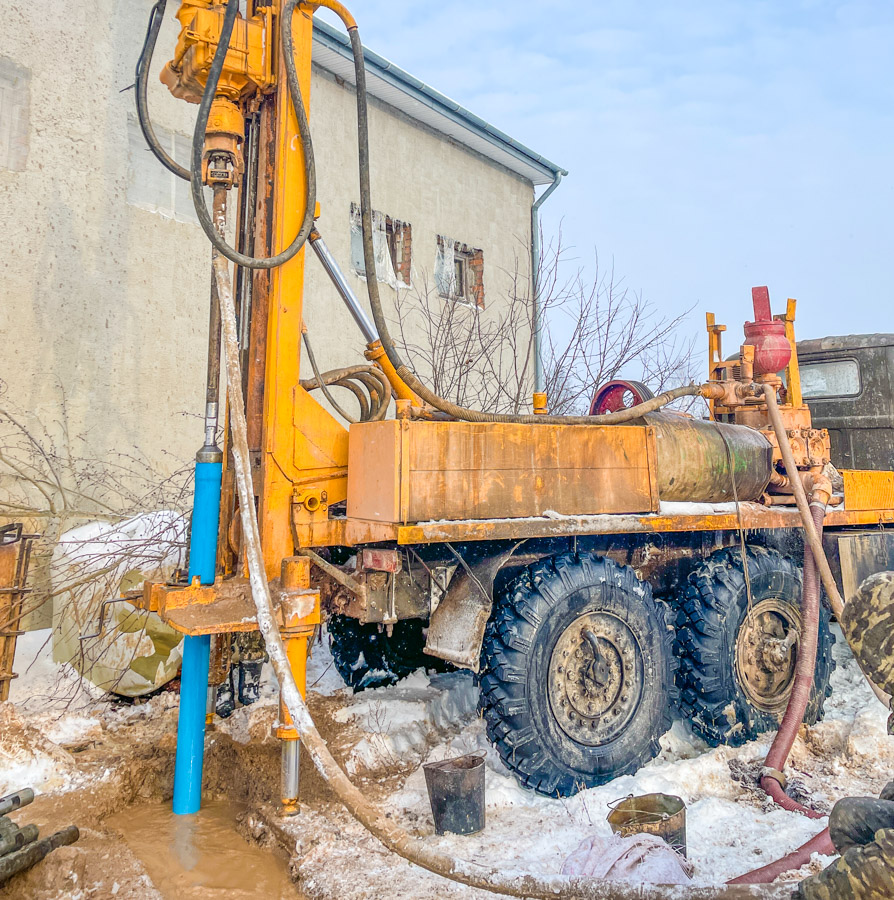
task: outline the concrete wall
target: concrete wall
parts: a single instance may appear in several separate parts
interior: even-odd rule
[[[116,452],[137,452],[162,472],[192,458],[200,437],[208,305],[209,246],[190,213],[185,183],[175,182],[133,138],[133,92],[121,90],[131,84],[150,4],[96,0],[86,4],[13,0],[6,4],[0,36],[0,100],[11,113],[0,131],[0,187],[3,245],[0,284],[0,372],[7,401],[50,427],[79,454],[104,460]],[[374,207],[413,224],[414,272],[431,276],[439,232],[484,250],[487,316],[498,308],[518,256],[527,272],[531,184],[376,103],[371,112]],[[320,227],[343,268],[350,270],[350,203],[358,200],[354,96],[325,72],[314,71],[311,104],[322,212]],[[323,367],[356,362],[363,342],[315,259],[308,261],[306,317]],[[169,134],[190,135],[196,107],[172,99],[152,75],[149,101],[155,122]],[[169,13],[160,35],[154,73],[175,46],[177,23]],[[363,295],[363,282],[351,275],[358,294]]]

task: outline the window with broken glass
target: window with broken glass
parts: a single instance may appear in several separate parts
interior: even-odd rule
[[[484,308],[483,259],[483,251],[469,246],[446,236],[440,235],[437,238],[437,248],[434,277],[438,292],[442,297],[478,308]]]
[[[409,223],[387,215],[379,211],[373,211],[372,217],[373,231],[373,246],[377,280],[388,284],[396,289],[410,287],[411,282],[412,228]],[[363,250],[361,214],[359,204],[351,203],[351,265],[355,273],[365,279],[365,267]]]

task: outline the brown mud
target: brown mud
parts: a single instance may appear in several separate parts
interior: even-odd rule
[[[290,875],[289,862],[295,843],[264,822],[274,822],[279,776],[279,747],[270,732],[276,709],[268,706],[252,717],[249,743],[241,744],[220,731],[210,730],[206,744],[202,810],[197,816],[177,817],[171,811],[177,709],[166,709],[102,730],[101,738],[63,749],[64,761],[83,786],[41,795],[11,817],[21,824],[35,823],[43,837],[71,823],[79,826],[81,837],[74,845],[58,849],[39,864],[0,887],[0,900],[78,898],[85,900],[187,900],[194,898],[244,898],[261,896],[273,900],[300,900],[303,896]],[[305,789],[319,795],[323,786],[306,765]],[[256,811],[269,807],[263,816]]]

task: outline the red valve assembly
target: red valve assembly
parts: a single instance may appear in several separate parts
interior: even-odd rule
[[[746,343],[754,347],[754,372],[756,376],[775,375],[787,366],[791,357],[791,347],[785,333],[785,323],[773,319],[770,306],[769,292],[767,286],[752,287],[752,296],[755,321],[743,324]]]

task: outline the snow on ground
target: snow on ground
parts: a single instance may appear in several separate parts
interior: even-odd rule
[[[558,873],[569,854],[588,836],[610,833],[606,818],[609,802],[628,795],[657,791],[679,795],[687,805],[688,846],[696,884],[716,884],[777,858],[813,836],[827,824],[773,807],[730,777],[729,760],[762,761],[772,734],[740,748],[708,748],[679,720],[661,741],[661,754],[639,772],[563,800],[547,799],[521,787],[489,744],[476,710],[477,690],[472,675],[462,672],[432,675],[419,671],[395,686],[353,694],[341,683],[325,643],[316,644],[308,668],[308,687],[326,713],[333,746],[351,776],[395,822],[437,848],[461,859],[496,865],[508,872]],[[77,764],[78,745],[99,740],[103,732],[127,735],[132,724],[164,719],[172,729],[178,695],[164,692],[138,705],[113,704],[81,689],[69,700],[76,677],[50,661],[46,632],[24,635],[19,642],[11,703],[0,705],[0,794],[29,784],[41,792],[65,792],[87,786]],[[894,739],[886,735],[887,712],[868,688],[840,635],[834,651],[838,663],[824,721],[800,733],[788,768],[816,798],[830,804],[843,795],[876,794],[894,774]],[[300,817],[280,823],[295,839],[294,868],[300,873],[302,888],[310,898],[357,898],[404,895],[411,899],[480,896],[474,891],[446,883],[390,855],[335,803],[310,801]],[[471,752],[485,754],[487,827],[481,834],[469,836],[435,836],[421,764]],[[277,713],[277,683],[266,666],[260,702],[216,723],[217,731],[244,745],[267,740]],[[65,703],[46,703],[61,685]],[[816,859],[800,875],[817,870],[828,860]]]
[[[15,672],[19,675],[10,682],[10,700],[21,710],[30,714],[52,712],[70,712],[72,708],[82,709],[104,694],[81,679],[72,667],[55,662],[52,657],[52,628],[23,633],[17,638],[15,656]]]
[[[36,793],[70,790],[84,785],[73,758],[65,748],[99,737],[101,733],[100,712],[107,704],[97,700],[98,693],[88,685],[68,666],[61,666],[52,660],[51,629],[23,633],[16,642],[15,670],[19,676],[10,683],[10,703],[0,704],[0,795],[28,786],[34,788]]]
[[[483,723],[475,714],[476,689],[468,673],[427,676],[421,670],[397,686],[344,695],[345,704],[333,717],[360,730],[344,763],[350,772],[370,783],[378,772],[392,772],[403,763],[410,772],[381,802],[393,819],[440,850],[463,859],[500,866],[503,870],[557,874],[570,852],[592,833],[608,834],[608,803],[632,793],[664,792],[680,796],[686,802],[689,857],[695,866],[694,883],[717,884],[789,853],[819,832],[828,822],[789,813],[762,800],[730,777],[729,760],[761,761],[769,748],[771,733],[740,748],[709,748],[678,721],[663,739],[661,755],[635,774],[562,800],[547,799],[521,787],[487,741]],[[877,794],[894,772],[894,740],[886,732],[887,711],[874,697],[839,634],[834,652],[838,663],[824,721],[802,732],[791,757],[791,769],[817,798],[830,804],[846,795]],[[435,836],[421,763],[482,751],[486,760],[486,829],[476,836]],[[302,846],[301,876],[321,885],[326,859],[351,858],[370,886],[373,872],[400,879],[410,869],[392,857],[390,863],[362,843],[352,825],[322,834],[316,847]],[[343,884],[344,897],[367,896],[359,881],[354,894]],[[417,888],[431,876],[412,869]],[[820,869],[829,860],[817,859],[801,875]]]

